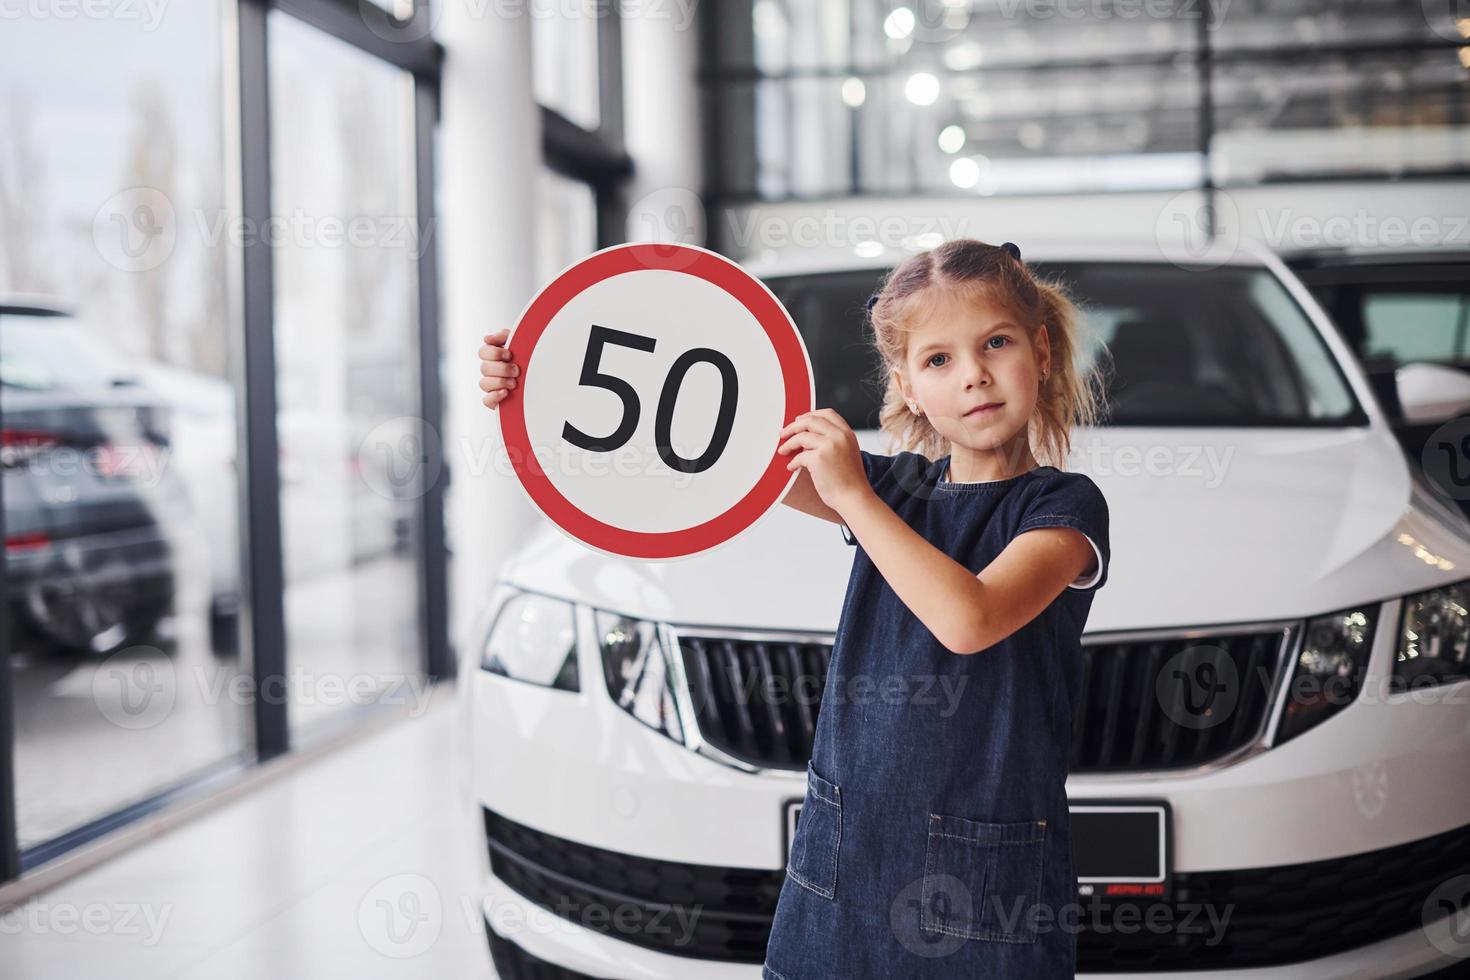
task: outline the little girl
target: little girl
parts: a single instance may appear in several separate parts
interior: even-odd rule
[[[1082,671],[1080,639],[1096,590],[1106,582],[1110,556],[1107,501],[1089,477],[1058,468],[1069,456],[1071,426],[1096,423],[1096,378],[1076,371],[1080,315],[1061,289],[1032,275],[1015,245],[956,240],[914,256],[894,269],[869,305],[874,338],[888,383],[879,424],[906,448],[891,457],[861,451],[849,426],[829,408],[802,415],[782,430],[779,448],[802,473],[784,503],[844,526],[844,538],[857,547],[821,704],[804,796],[763,967],[763,980],[838,978],[1073,978],[1078,905],[1065,782]]]

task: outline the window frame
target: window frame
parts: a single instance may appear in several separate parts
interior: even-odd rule
[[[410,20],[401,23],[380,7],[351,0],[220,0],[221,38],[235,45],[223,51],[220,69],[227,145],[239,148],[239,156],[225,160],[226,195],[236,194],[243,220],[265,228],[271,216],[268,13],[277,9],[410,75],[413,83],[414,196],[421,248],[416,265],[419,416],[437,427],[442,419],[437,257],[434,236],[434,133],[440,117],[440,88],[445,50],[432,36],[428,4],[414,3]],[[240,312],[230,329],[232,383],[237,393],[237,450],[240,455],[239,520],[242,655],[250,658],[257,691],[264,677],[285,675],[286,665],[274,354],[274,285],[270,236],[254,236],[242,242],[232,274],[240,281]],[[7,636],[0,630],[0,881],[5,883],[141,818],[217,790],[255,766],[292,750],[286,703],[281,699],[256,699],[253,705],[253,762],[222,762],[199,775],[23,852],[19,851],[14,772],[15,729]],[[425,461],[428,470],[442,475],[426,487],[418,502],[423,541],[417,553],[418,600],[424,675],[431,683],[454,674],[454,655],[448,639],[443,449],[431,442],[426,449],[440,458]],[[5,563],[0,560],[0,594],[4,591]],[[3,499],[0,495],[0,530],[3,526]]]

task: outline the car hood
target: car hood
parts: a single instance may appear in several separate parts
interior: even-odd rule
[[[1298,618],[1432,587],[1470,575],[1470,527],[1458,509],[1415,477],[1393,436],[1377,427],[1304,429],[1192,429],[1131,427],[1077,431],[1070,470],[1086,473],[1098,484],[1109,504],[1112,565],[1090,613],[1088,632]],[[583,547],[544,522],[507,564],[501,578],[516,585],[640,617],[696,626],[835,631],[855,553],[837,526],[779,505],[741,537],[705,554],[666,563],[616,559]],[[891,452],[882,433],[865,431],[858,436],[865,450]]]

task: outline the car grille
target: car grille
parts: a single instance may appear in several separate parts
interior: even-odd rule
[[[533,956],[511,940],[500,936],[494,930],[490,922],[486,919],[484,927],[497,980],[598,980],[592,976],[568,969]]]
[[[1425,903],[1441,884],[1470,871],[1470,828],[1469,824],[1436,836],[1371,852],[1302,864],[1199,872],[1177,872],[1171,877],[1173,915],[1159,928],[1142,928],[1138,910],[1117,919],[1102,899],[1097,910],[1081,898],[1081,915],[1061,917],[1078,925],[1078,973],[1162,972],[1283,965],[1338,953],[1422,928]],[[762,963],[784,872],[687,864],[626,855],[548,835],[486,810],[484,814],[493,874],[531,901],[576,922],[591,922],[598,931],[665,952],[729,962]],[[676,905],[697,906],[691,942],[676,941],[683,930],[671,914],[657,927],[653,916]],[[1203,911],[1213,907],[1218,928]]]
[[[804,770],[811,753],[821,696],[833,652],[830,643],[679,636],[679,646],[699,730],[704,740],[739,759],[766,767]]]
[[[1254,631],[1083,642],[1083,689],[1074,720],[1070,772],[1130,771],[1195,766],[1227,755],[1262,734],[1277,683],[1284,643],[1291,644],[1299,627],[1283,625]],[[811,754],[817,716],[831,658],[831,643],[788,638],[721,637],[680,634],[677,641],[702,740],[736,759],[758,767],[803,770]],[[1197,682],[1232,676],[1235,702],[1232,710],[1199,701]],[[1210,722],[1210,709],[1222,715],[1222,721]],[[1162,670],[1170,675],[1161,687],[1157,682]],[[1181,670],[1192,680],[1181,680],[1174,671]]]
[[[584,845],[533,830],[485,808],[484,821],[493,874],[530,900],[567,918],[626,941],[670,954],[744,963],[762,963],[776,903],[784,876],[784,870],[741,869],[655,860]]]
[[[1149,929],[1114,928],[1100,933],[1083,928],[1078,937],[1078,971],[1103,973],[1171,971],[1189,968],[1250,968],[1296,963],[1371,944],[1424,927],[1426,906],[1441,884],[1470,871],[1470,828],[1469,824],[1436,836],[1362,854],[1302,864],[1174,874],[1173,881],[1174,931],[1151,934]],[[1218,919],[1230,915],[1218,934],[1201,909],[1212,908]],[[1463,904],[1463,888],[1453,896]],[[1189,910],[1197,912],[1191,923],[1186,916]]]

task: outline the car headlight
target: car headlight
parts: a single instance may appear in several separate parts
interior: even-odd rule
[[[1395,689],[1430,687],[1470,679],[1470,579],[1404,597],[1393,679]]]
[[[674,676],[656,624],[597,609],[594,614],[597,639],[609,694],[615,703],[646,725],[682,744],[684,740],[684,729],[674,693]]]
[[[577,651],[574,606],[568,602],[533,593],[517,592],[502,605],[486,640],[481,659],[481,667],[489,672],[541,686],[572,691],[580,690],[576,655]]]
[[[1293,670],[1285,710],[1276,738],[1278,745],[1318,725],[1352,702],[1359,695],[1371,647],[1377,613],[1377,606],[1343,610],[1308,620],[1302,645]]]

